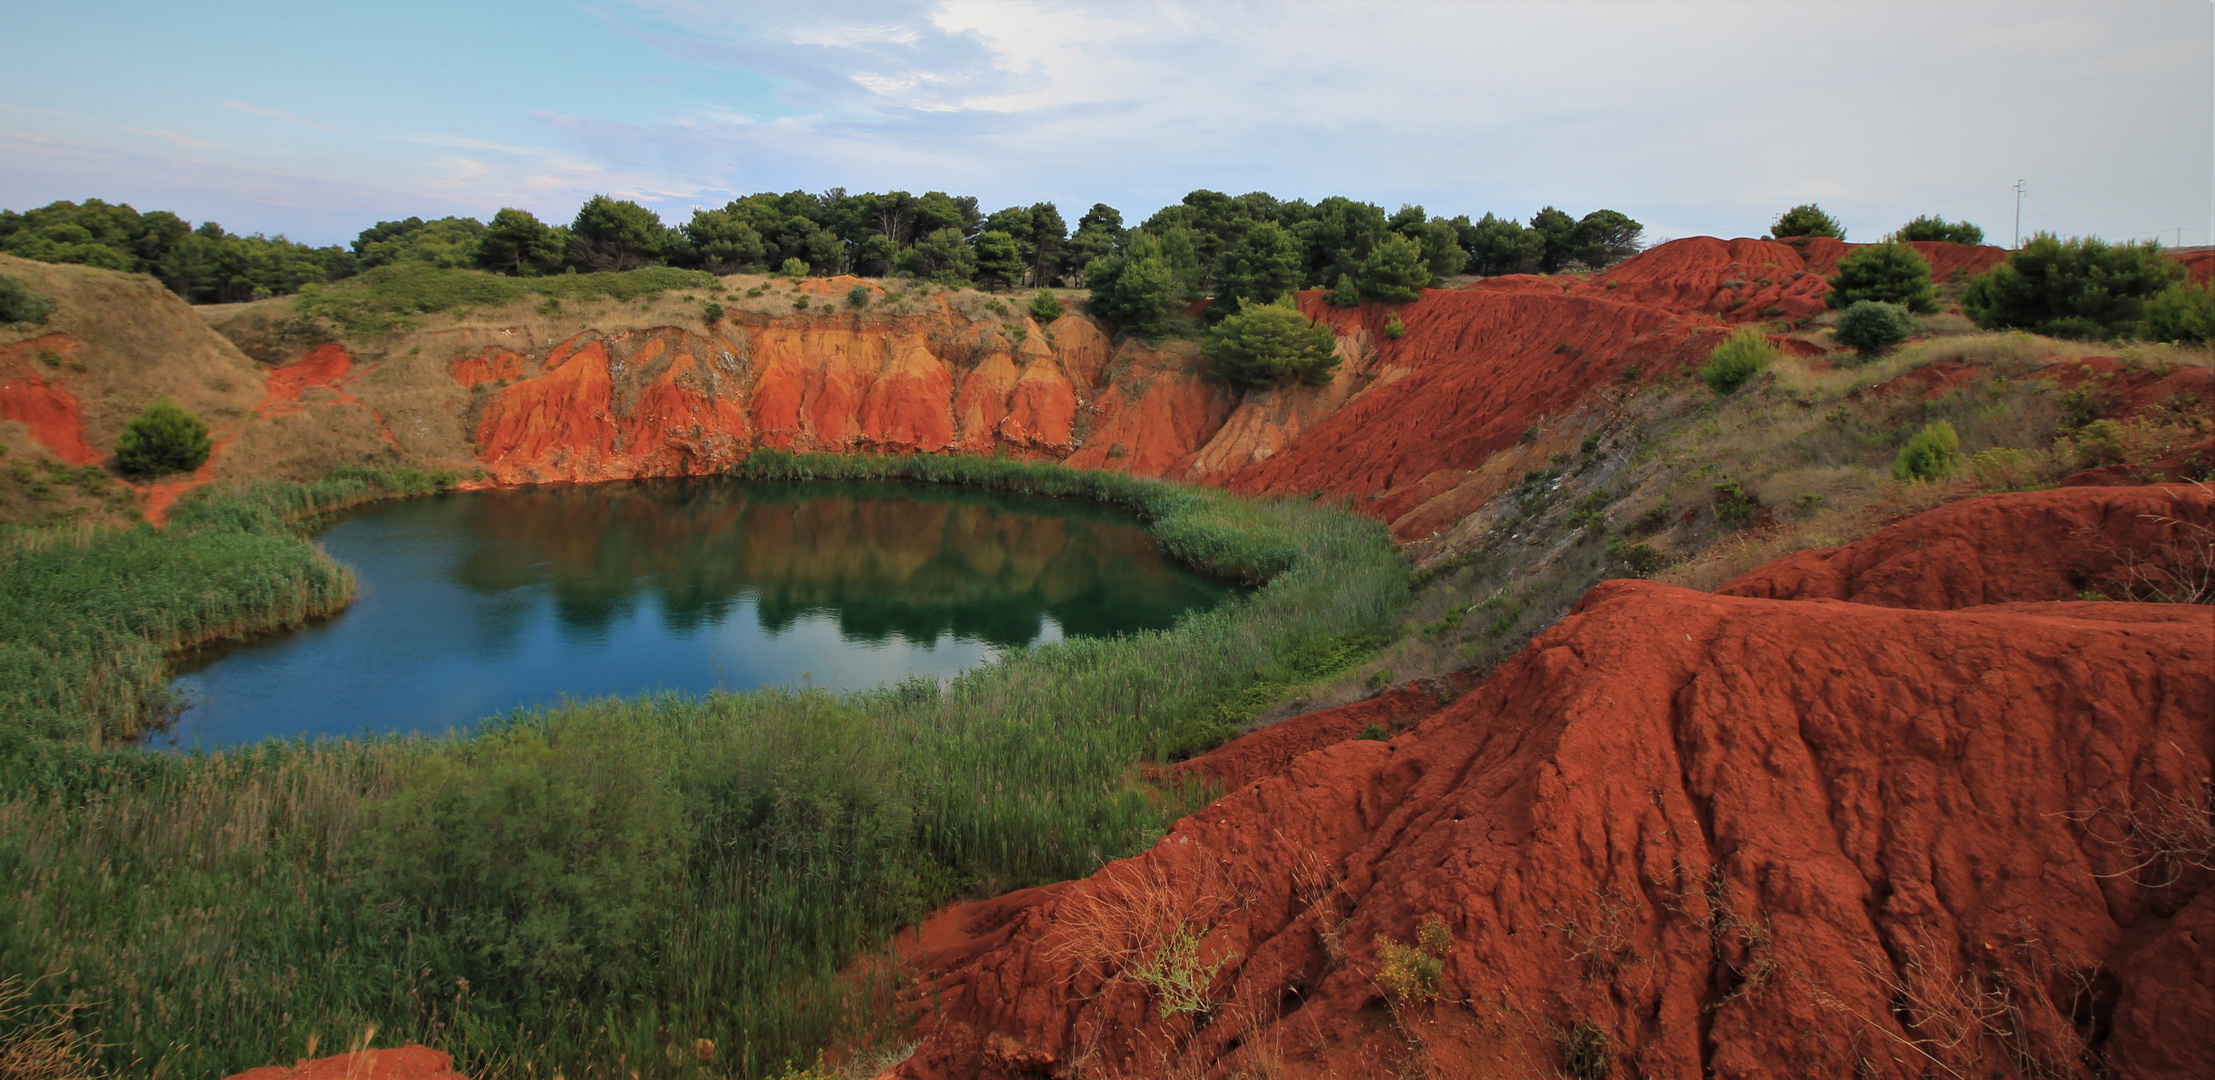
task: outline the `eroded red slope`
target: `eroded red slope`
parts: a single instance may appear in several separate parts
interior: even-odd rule
[[[2215,719],[2215,608],[2117,603],[2018,603],[1935,611],[1857,603],[1709,595],[1643,582],[1607,582],[1479,688],[1388,744],[1355,739],[1305,754],[1184,820],[1154,850],[996,913],[990,944],[945,966],[923,994],[939,1008],[901,1077],[1220,1075],[1547,1075],[1596,1046],[1610,1076],[2088,1075],[2090,1060],[2130,1076],[2203,1076],[2215,1061],[2215,872],[2148,850],[2162,830],[2203,829]],[[1949,510],[1911,520],[1834,561],[1887,569],[1891,579],[1945,577],[1961,562],[1915,538],[1998,539],[2014,516]],[[1438,1003],[1386,1004],[1379,941],[1409,942],[1432,914],[1452,930]],[[1133,974],[1181,929],[1197,933],[1208,1011],[1176,1012]],[[2114,493],[2081,489],[2038,494],[2083,505],[2039,511],[2139,541]],[[1969,600],[1864,581],[1853,593],[1868,601]]]

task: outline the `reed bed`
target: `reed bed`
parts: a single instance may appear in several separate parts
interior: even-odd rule
[[[875,1023],[892,965],[854,962],[884,947],[892,932],[947,899],[1082,875],[1150,844],[1209,793],[1141,784],[1137,766],[1219,741],[1256,703],[1256,688],[1292,684],[1344,663],[1394,627],[1407,596],[1407,573],[1381,525],[1309,500],[1246,500],[1217,491],[998,459],[823,457],[760,453],[739,470],[748,479],[940,482],[1026,494],[1079,496],[1135,510],[1169,551],[1206,569],[1266,585],[1168,630],[1026,648],[942,685],[923,679],[860,694],[778,691],[592,701],[498,717],[465,736],[269,745],[205,756],[90,749],[83,741],[35,745],[0,789],[0,972],[21,975],[98,1038],[106,1068],[123,1075],[212,1076],[349,1044],[374,1026],[379,1042],[417,1040],[452,1051],[470,1076],[619,1077],[767,1076]],[[214,495],[190,520],[245,522],[317,512],[286,489]]]
[[[320,483],[227,485],[194,494],[180,504],[169,528],[92,529],[79,525],[12,530],[0,545],[0,755],[33,741],[130,739],[173,715],[176,704],[167,686],[166,654],[202,643],[293,626],[341,608],[352,598],[353,577],[290,527],[305,518],[365,501],[435,489],[452,479],[410,470],[362,470],[342,474]]]

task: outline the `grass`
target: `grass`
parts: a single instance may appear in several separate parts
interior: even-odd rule
[[[294,303],[300,315],[327,320],[351,336],[414,328],[422,315],[476,308],[498,307],[535,297],[552,307],[566,301],[605,299],[626,303],[680,289],[718,290],[721,280],[708,272],[667,267],[652,267],[628,271],[517,278],[464,269],[443,269],[417,263],[400,263],[375,268],[335,284],[305,287]]]
[[[898,928],[950,897],[1076,877],[1147,846],[1208,793],[1142,783],[1140,765],[1200,747],[1254,707],[1253,686],[1292,684],[1352,660],[1400,619],[1408,577],[1381,524],[1304,500],[1248,500],[1212,490],[991,458],[847,458],[759,452],[740,471],[753,479],[893,480],[1089,498],[1136,511],[1168,551],[1205,569],[1266,585],[1169,630],[1019,649],[944,686],[925,679],[855,695],[776,691],[585,702],[502,717],[465,737],[269,744],[217,755],[154,755],[54,742],[30,746],[0,789],[0,875],[18,885],[0,898],[0,974],[67,973],[37,985],[38,1005],[68,1006],[118,1074],[214,1076],[351,1042],[374,1024],[380,1041],[421,1041],[453,1052],[466,1074],[590,1077],[764,1076],[806,1061],[836,1033],[861,1030],[889,975],[841,975]],[[179,527],[254,526],[321,509],[288,486],[223,492],[179,513]]]
[[[169,528],[19,527],[0,532],[0,760],[34,741],[88,738],[95,742],[133,737],[172,714],[176,704],[168,687],[167,654],[196,644],[295,625],[343,606],[352,596],[352,576],[287,526],[304,515],[439,486],[441,478],[408,470],[356,470],[317,484],[257,484],[205,491],[182,501]]]

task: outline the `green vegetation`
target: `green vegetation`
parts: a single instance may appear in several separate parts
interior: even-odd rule
[[[1389,235],[1380,239],[1361,262],[1355,274],[1355,283],[1364,296],[1390,302],[1405,302],[1420,298],[1421,292],[1432,280],[1430,267],[1419,244],[1402,235]]]
[[[709,300],[704,306],[702,315],[703,321],[710,325],[714,324],[720,321],[726,312],[719,302]]]
[[[1935,214],[1917,217],[1901,227],[1893,236],[1898,242],[1931,241],[1970,245],[1982,245],[1986,237],[1981,227],[1965,221],[1950,222]]]
[[[1403,1007],[1428,1004],[1437,1000],[1441,994],[1446,958],[1454,944],[1451,931],[1442,918],[1432,913],[1420,922],[1414,944],[1402,944],[1381,933],[1374,940],[1381,966],[1374,980],[1395,1005]]]
[[[1831,237],[1843,240],[1847,232],[1840,222],[1823,211],[1818,205],[1810,203],[1795,206],[1784,212],[1772,223],[1770,234],[1778,240],[1806,237]]]
[[[1029,267],[1023,252],[1012,235],[1004,231],[986,230],[974,239],[976,279],[981,286],[995,290],[1004,290],[1019,284]]]
[[[1714,349],[1699,372],[1701,380],[1718,395],[1732,394],[1768,367],[1778,355],[1775,345],[1759,331],[1749,327],[1739,329]]]
[[[1408,328],[1397,312],[1389,316],[1383,329],[1387,339],[1398,340],[1404,338]]]
[[[1937,311],[1937,294],[1931,278],[1930,264],[1914,249],[1898,242],[1867,246],[1850,253],[1839,261],[1835,274],[1828,281],[1832,291],[1826,295],[1826,305],[1835,310],[1842,310],[1861,301],[1875,301],[1898,305],[1916,313],[1929,313]]]
[[[1339,365],[1335,336],[1328,326],[1316,325],[1294,307],[1289,296],[1279,303],[1240,302],[1240,312],[1226,317],[1212,332],[1203,349],[1217,378],[1240,385],[1271,385],[1295,379],[1314,385],[1327,385]]]
[[[1957,473],[1961,466],[1960,440],[1954,426],[1941,418],[1932,422],[1915,433],[1899,451],[1893,466],[1894,478],[1904,481],[1928,481],[1948,478]]]
[[[2000,264],[1972,279],[1963,299],[1963,310],[1978,326],[1987,329],[2020,328],[2048,336],[2086,340],[2110,339],[2138,331],[2147,303],[2187,276],[2184,266],[2163,256],[2159,244],[2123,243],[2115,246],[2093,238],[2063,239],[2040,232]]]
[[[1041,288],[1033,296],[1028,305],[1028,311],[1031,318],[1044,328],[1067,312],[1064,303],[1049,289]]]
[[[1325,295],[1324,300],[1333,306],[1340,307],[1356,307],[1361,301],[1361,295],[1351,274],[1341,274],[1334,285]]]
[[[0,273],[0,323],[45,323],[50,311],[50,303],[17,278]]]
[[[129,738],[168,717],[178,704],[168,690],[165,653],[223,638],[291,626],[341,607],[351,596],[351,577],[316,548],[287,530],[286,521],[378,498],[435,489],[451,479],[407,470],[354,470],[315,484],[261,484],[197,492],[180,503],[167,530],[15,529],[0,538],[0,653],[0,762],[14,758],[34,743],[52,740]]]
[[[1856,350],[1865,360],[1912,338],[1920,327],[1904,307],[1874,300],[1860,300],[1845,309],[1838,318],[1833,335],[1839,343]]]
[[[1208,794],[1141,783],[1135,765],[1204,748],[1261,708],[1350,666],[1400,617],[1407,579],[1382,525],[1309,500],[1246,500],[1213,490],[985,457],[850,458],[759,452],[739,472],[754,480],[899,480],[1091,499],[1133,510],[1175,557],[1264,587],[1166,631],[1030,647],[942,685],[923,679],[868,693],[774,692],[590,702],[508,716],[464,737],[267,745],[210,756],[87,750],[82,737],[89,703],[48,706],[48,726],[32,732],[20,714],[0,793],[0,873],[19,885],[0,898],[0,972],[70,971],[35,988],[36,1003],[74,1001],[108,1068],[130,1074],[218,1075],[354,1040],[366,1029],[451,1050],[469,1075],[697,1077],[696,1039],[712,1042],[717,1074],[758,1077],[807,1060],[837,1032],[859,1031],[885,980],[838,974],[900,925],[954,895],[1075,877],[1146,846]],[[82,618],[54,616],[55,597],[101,597],[106,637],[47,652],[91,662],[110,639],[145,641],[157,691],[160,648],[277,620],[272,596],[334,597],[344,577],[282,524],[338,503],[339,486],[261,485],[212,493],[182,506],[172,527],[12,548],[0,572],[7,643],[77,632]],[[84,687],[86,671],[8,672],[0,685]],[[197,613],[195,626],[156,631],[130,624],[145,613]],[[153,565],[159,595],[121,572]],[[276,577],[289,564],[319,586]]]
[[[533,297],[560,300],[604,299],[627,302],[678,289],[712,289],[720,283],[710,274],[667,267],[652,267],[622,272],[570,274],[530,278],[510,278],[457,269],[441,269],[420,263],[399,263],[373,269],[344,282],[306,289],[295,302],[301,315],[325,319],[347,334],[355,336],[414,327],[423,315],[510,304]]]
[[[117,439],[115,453],[117,468],[127,475],[144,477],[195,470],[207,461],[212,444],[207,425],[198,416],[165,398],[154,402],[129,420]]]
[[[1087,268],[1085,276],[1092,291],[1090,312],[1123,329],[1139,333],[1156,333],[1178,300],[1173,269],[1160,241],[1143,233],[1134,237],[1124,252],[1098,258]]]
[[[2215,281],[2200,286],[2186,281],[2179,282],[2145,303],[2142,336],[2150,340],[2186,343],[2207,343],[2215,340]]]

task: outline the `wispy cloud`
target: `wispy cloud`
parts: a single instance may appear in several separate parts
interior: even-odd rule
[[[322,131],[336,131],[333,127],[284,112],[230,100],[219,101],[220,107],[233,111],[267,118]]]

